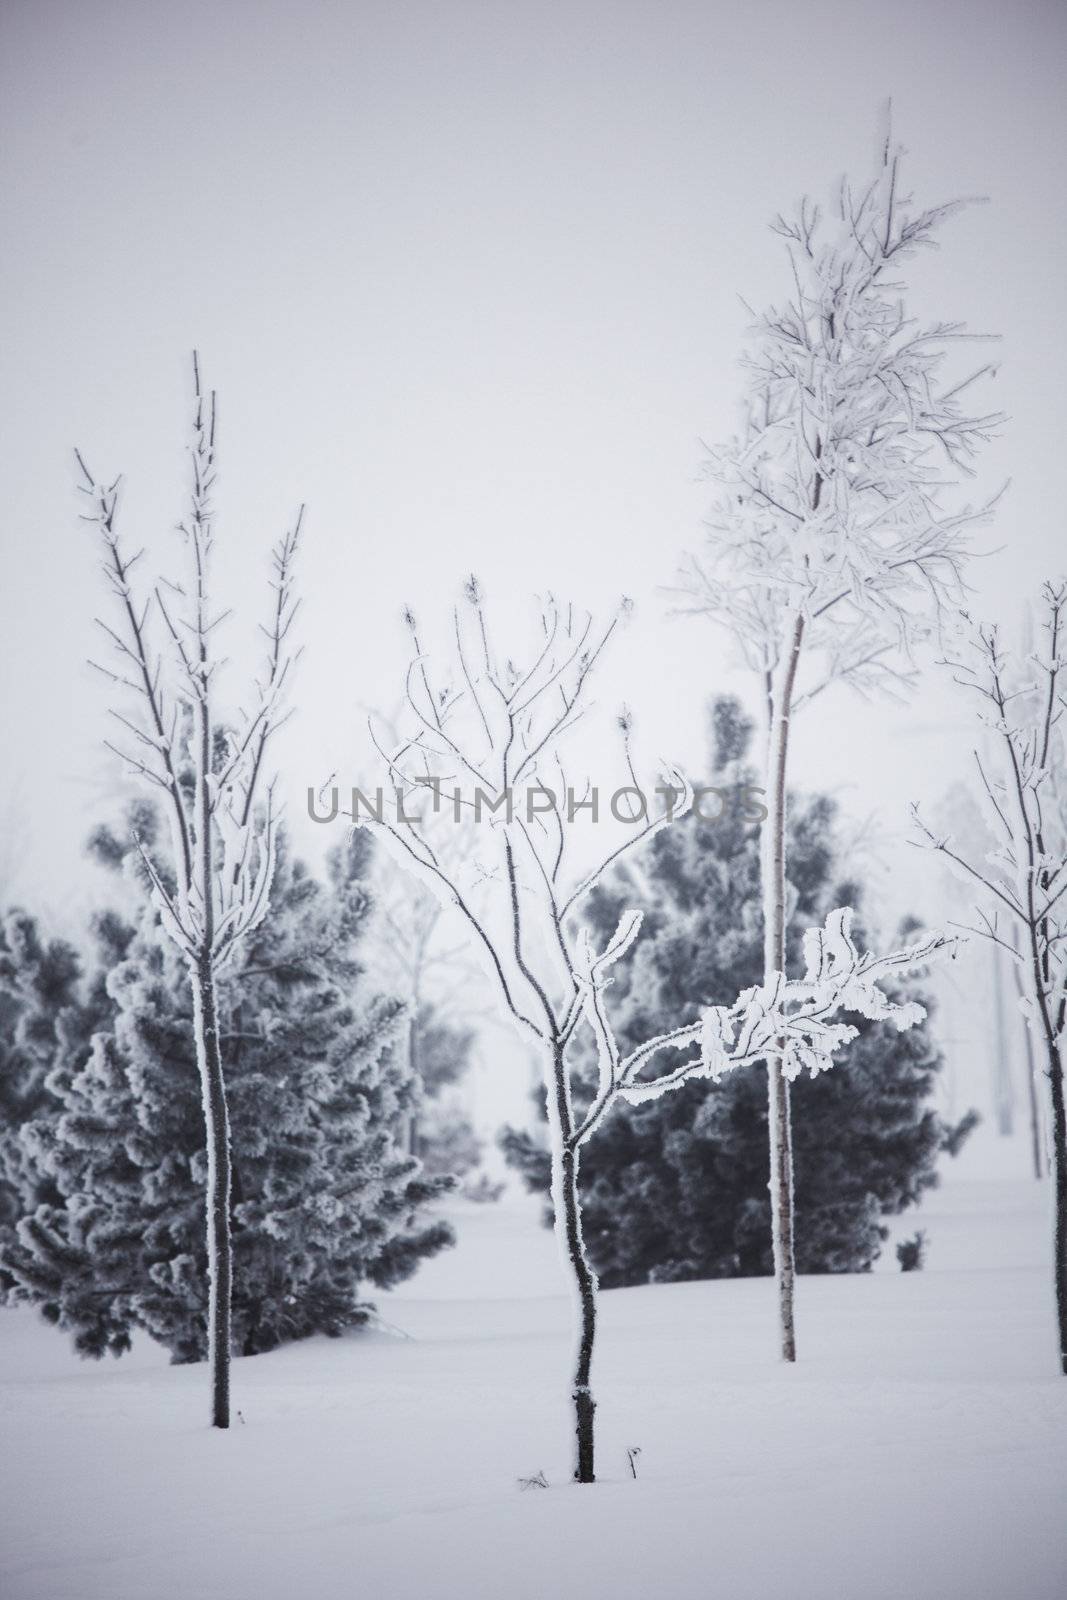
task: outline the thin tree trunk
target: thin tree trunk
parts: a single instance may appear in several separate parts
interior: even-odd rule
[[[414,1104],[406,1119],[405,1140],[409,1155],[419,1156],[419,1112],[424,1089],[421,1076],[417,1037],[419,1001],[417,990],[412,999],[408,1030],[408,1064],[413,1088]]]
[[[230,1419],[229,1375],[231,1344],[232,1256],[230,1225],[231,1168],[229,1123],[219,1040],[214,974],[209,956],[203,956],[192,976],[197,1055],[201,1078],[208,1168],[206,1205],[209,1284],[208,1335],[213,1427],[228,1428]]]
[[[1011,1137],[1014,1132],[1014,1098],[1011,1067],[1011,1050],[1007,1034],[1005,1013],[1003,968],[998,945],[990,944],[990,950],[994,1019],[993,1095],[998,1131],[1001,1137]]]
[[[779,679],[769,694],[767,816],[762,826],[761,877],[764,929],[764,973],[766,981],[773,972],[785,970],[786,882],[786,785],[790,712],[804,630],[803,616],[795,618],[788,650]],[[768,1061],[768,1112],[773,1256],[778,1298],[782,1358],[790,1363],[796,1360],[794,1309],[795,1268],[793,1170],[789,1085],[782,1071],[783,1040]]]
[[[1022,1029],[1024,1046],[1032,1161],[1034,1176],[1039,1182],[1044,1175],[1044,1160],[1042,1152],[1042,1139],[1041,1116],[1037,1090],[1037,1072],[1029,1021],[1024,1019]],[[1017,996],[1020,1001],[1024,998],[1025,990],[1018,963],[1013,960],[1011,967]],[[1013,932],[1013,944],[1019,949],[1018,933],[1016,928]]]
[[[571,1287],[575,1319],[575,1338],[572,1392],[575,1431],[574,1478],[579,1483],[594,1483],[594,1425],[595,1403],[591,1386],[591,1372],[596,1330],[596,1277],[586,1255],[582,1233],[578,1180],[579,1150],[572,1137],[574,1132],[568,1080],[562,1048],[556,1044],[551,1053],[551,1078],[546,1086],[552,1147],[552,1191],[555,1236]]]
[[[1028,926],[1034,990],[1046,1046],[1052,1117],[1051,1143],[1052,1149],[1054,1283],[1060,1371],[1067,1376],[1067,1118],[1065,1114],[1063,1068],[1060,1044],[1063,1028],[1065,1002],[1061,1002],[1055,1014],[1049,1006],[1050,963],[1048,926],[1033,919],[1033,872],[1028,879],[1030,920]],[[1031,849],[1031,860],[1045,856],[1041,835],[1035,836],[1036,850]],[[1039,886],[1047,892],[1047,882],[1039,875]]]
[[[197,1056],[201,1079],[208,1166],[206,1207],[209,1280],[208,1336],[213,1427],[228,1429],[230,1422],[229,1380],[231,1352],[232,1252],[230,1226],[231,1173],[229,1123],[219,1037],[214,961],[215,913],[214,890],[214,834],[210,787],[212,740],[206,649],[202,630],[200,637],[200,693],[197,704],[197,864],[201,902],[202,932],[193,980]]]
[[[1028,867],[1025,883],[1027,921],[1034,993],[1046,1043],[1052,1119],[1052,1141],[1054,1282],[1060,1371],[1067,1376],[1067,1121],[1065,1117],[1063,1071],[1061,1044],[1067,1000],[1061,998],[1054,1012],[1050,1007],[1052,934],[1047,915],[1036,916],[1035,887],[1047,896],[1050,887],[1046,851],[1038,810],[1038,825],[1031,830],[1024,789],[1014,745],[1009,741],[1016,791],[1028,843]],[[1052,725],[1053,698],[1050,693],[1045,745],[1041,758],[1042,766],[1048,755],[1048,735]],[[1052,628],[1052,658],[1056,658],[1057,630]],[[1033,790],[1040,804],[1039,790]]]
[[[1044,1162],[1042,1152],[1041,1119],[1036,1080],[1036,1068],[1029,1028],[1026,1024],[1023,1031],[1031,1143],[1031,1151],[1034,1177],[1039,1181],[1044,1177]]]
[[[594,1423],[595,1403],[591,1387],[591,1371],[596,1329],[596,1278],[586,1256],[582,1237],[578,1185],[578,1150],[571,1149],[563,1153],[561,1164],[561,1189],[563,1201],[565,1247],[574,1282],[577,1320],[576,1354],[572,1395],[575,1413],[575,1480],[583,1484],[594,1482]]]
[[[1049,1075],[1051,1088],[1053,1177],[1054,1183],[1054,1272],[1060,1367],[1067,1376],[1067,1116],[1065,1110],[1063,1067],[1058,1041],[1048,1041]]]

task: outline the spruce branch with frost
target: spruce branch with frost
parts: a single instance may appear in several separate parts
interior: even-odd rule
[[[828,212],[804,199],[790,218],[779,216],[772,227],[785,246],[789,286],[783,299],[754,318],[744,367],[743,417],[737,437],[709,451],[706,472],[716,491],[704,549],[687,557],[679,579],[679,606],[726,629],[744,662],[756,673],[767,725],[767,815],[763,838],[765,974],[785,969],[786,797],[790,735],[794,714],[835,684],[903,698],[914,685],[918,647],[939,636],[943,618],[965,595],[964,571],[974,529],[990,516],[997,498],[959,503],[957,490],[1003,419],[971,400],[976,387],[997,370],[988,360],[958,372],[955,357],[973,338],[959,322],[919,323],[906,309],[904,271],[919,253],[937,246],[939,231],[968,201],[918,208],[901,187],[901,152],[886,139],[878,174],[861,189],[843,180]],[[779,1048],[768,1053],[772,1214],[782,1355],[796,1359],[790,1103]]]
[[[289,715],[286,698],[297,654],[290,643],[295,614],[294,570],[304,511],[272,549],[271,605],[264,624],[265,656],[248,701],[232,723],[217,717],[218,681],[224,662],[215,642],[227,612],[215,609],[209,574],[215,539],[216,395],[203,389],[198,358],[193,354],[194,393],[188,506],[179,527],[185,548],[187,577],[139,588],[134,571],[146,552],[129,553],[118,528],[120,478],[105,484],[91,472],[80,452],[75,452],[89,509],[82,518],[94,526],[102,543],[102,565],[116,620],[96,619],[111,649],[107,659],[91,663],[119,692],[109,713],[121,732],[106,743],[128,772],[155,792],[169,821],[171,850],[164,860],[139,838],[137,844],[163,926],[187,960],[192,986],[197,1057],[201,1078],[208,1159],[207,1233],[210,1282],[208,1334],[213,1426],[228,1428],[232,1276],[229,1123],[219,1041],[216,980],[237,947],[268,915],[279,819],[272,781],[266,774],[268,746]]]
[[[963,613],[948,657],[956,683],[972,697],[980,724],[986,731],[986,749],[975,752],[974,792],[984,810],[995,843],[980,856],[949,833],[933,829],[912,809],[924,846],[937,852],[969,887],[975,902],[977,921],[970,931],[1003,948],[1019,975],[1024,1015],[1046,1065],[1051,1111],[1051,1161],[1054,1196],[1054,1281],[1060,1369],[1067,1375],[1067,1114],[1065,1110],[1063,1059],[1067,1014],[1067,747],[1063,714],[1067,708],[1067,580],[1043,584],[1040,602],[1042,643],[1024,654],[1007,649],[999,626],[982,624]]]
[[[926,966],[938,955],[954,951],[956,940],[936,932],[884,957],[859,951],[851,936],[852,907],[832,910],[822,928],[808,928],[803,939],[806,968],[803,979],[790,979],[778,971],[770,981],[743,991],[732,1006],[706,1007],[700,1020],[641,1047],[619,1064],[618,1091],[633,1104],[656,1098],[675,1084],[697,1078],[719,1079],[728,1071],[761,1062],[784,1039],[783,1073],[790,1082],[806,1072],[813,1077],[833,1067],[835,1054],[859,1035],[854,1024],[832,1020],[844,1013],[891,1023],[901,1033],[923,1021],[926,1011],[920,1003],[894,1001],[879,985]],[[639,1074],[652,1055],[665,1048],[683,1049],[696,1044],[699,1054],[668,1073],[647,1080]]]
[[[632,718],[621,715],[622,771],[641,805],[627,837],[597,849],[595,835],[581,840],[579,813],[598,804],[588,783],[578,801],[568,782],[569,733],[590,709],[589,680],[620,619],[598,629],[590,616],[549,597],[541,613],[538,640],[525,667],[497,657],[480,590],[473,579],[452,618],[449,670],[441,682],[411,614],[407,614],[413,651],[406,677],[407,723],[387,745],[372,724],[371,735],[394,799],[391,810],[352,819],[373,826],[401,860],[463,918],[491,988],[540,1059],[548,1113],[555,1233],[575,1304],[576,1336],[571,1392],[574,1411],[576,1480],[594,1482],[594,1412],[592,1365],[596,1337],[597,1285],[583,1239],[579,1175],[581,1149],[616,1103],[651,1098],[693,1077],[714,1077],[764,1058],[776,1039],[785,1038],[785,1071],[824,1071],[856,1030],[837,1018],[842,1011],[892,1019],[903,1029],[921,1018],[921,1007],[896,1005],[877,987],[880,981],[928,960],[947,944],[939,935],[883,958],[860,954],[850,937],[850,912],[837,912],[807,937],[805,978],[788,981],[781,969],[726,1007],[709,1007],[699,1022],[657,1035],[622,1057],[610,1012],[611,969],[629,953],[640,933],[641,912],[625,910],[608,940],[597,944],[578,913],[606,872],[691,808],[692,790],[676,768],[663,772],[654,791],[661,804],[648,804],[652,788],[640,784],[631,746]],[[575,1092],[583,1066],[578,1040],[595,1051],[598,1083],[589,1106],[579,1112]],[[466,816],[476,843],[465,855],[447,851],[447,832]],[[653,1060],[667,1050],[682,1054],[680,1064],[658,1076],[648,1076]],[[486,796],[494,803],[487,818],[478,811]]]

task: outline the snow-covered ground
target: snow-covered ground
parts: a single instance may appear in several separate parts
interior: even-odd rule
[[[798,1298],[800,1364],[788,1371],[776,1361],[772,1285],[766,1280],[654,1287],[604,1294],[597,1371],[599,1484],[582,1489],[570,1483],[565,1393],[569,1319],[552,1245],[528,1199],[455,1209],[461,1245],[378,1305],[390,1326],[339,1341],[318,1340],[234,1364],[237,1426],[226,1436],[205,1427],[205,1370],[171,1367],[147,1344],[121,1363],[89,1364],[72,1359],[65,1340],[22,1311],[0,1315],[0,1407],[3,1415],[0,1592],[7,1600],[486,1600],[960,1600],[1053,1600],[1067,1592],[1067,1382],[1055,1376],[1048,1292],[1046,1193],[1025,1179],[976,1180],[960,1172],[896,1231],[928,1230],[929,1260],[924,1272],[901,1275],[891,1254],[872,1276],[804,1278]],[[542,1470],[551,1487],[520,1490],[516,1479]],[[626,1453],[640,1446],[634,1482]]]

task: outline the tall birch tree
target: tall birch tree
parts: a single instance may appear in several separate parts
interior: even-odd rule
[[[163,925],[185,958],[192,992],[194,1041],[201,1085],[207,1157],[208,1340],[212,1426],[229,1427],[232,1285],[230,1128],[219,1036],[218,977],[241,942],[267,916],[279,821],[267,768],[268,745],[286,716],[285,701],[295,659],[289,641],[296,608],[293,573],[304,509],[272,550],[271,604],[263,625],[267,655],[244,708],[229,722],[219,716],[218,628],[228,613],[217,609],[211,586],[211,561],[215,543],[216,395],[203,389],[198,359],[193,355],[194,394],[187,508],[179,527],[185,548],[187,576],[138,589],[134,572],[145,551],[129,552],[118,527],[120,480],[101,482],[76,452],[89,509],[84,516],[97,530],[115,621],[96,619],[112,650],[106,661],[94,663],[120,693],[122,705],[110,708],[120,734],[107,744],[126,770],[153,790],[170,823],[170,850],[161,853],[136,840]]]
[[[988,363],[960,375],[950,357],[967,336],[959,322],[918,323],[906,310],[902,271],[918,253],[935,245],[940,228],[967,203],[960,200],[920,210],[901,189],[901,153],[886,140],[878,175],[862,190],[843,180],[828,213],[804,198],[791,217],[778,216],[772,229],[785,243],[790,286],[785,299],[754,318],[751,347],[744,360],[743,424],[737,437],[710,452],[706,470],[717,491],[704,550],[687,558],[682,573],[683,606],[726,629],[757,677],[766,720],[766,803],[761,865],[765,975],[784,969],[786,913],[786,802],[791,733],[795,715],[834,682],[901,695],[913,681],[915,649],[935,630],[942,607],[958,602],[970,531],[991,507],[951,505],[952,494],[1000,418],[970,407],[971,390],[995,369]],[[782,1357],[796,1359],[794,1219],[789,1089],[777,1044],[767,1055],[773,1243]]]

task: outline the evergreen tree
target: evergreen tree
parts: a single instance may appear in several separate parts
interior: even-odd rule
[[[582,1157],[585,1240],[603,1286],[772,1272],[771,1210],[767,1184],[767,1095],[763,1073],[738,1072],[715,1083],[694,1081],[648,1104],[616,1107]],[[614,928],[624,905],[644,906],[642,934],[631,960],[618,966],[612,1013],[624,1050],[648,1036],[695,1019],[701,1009],[762,980],[758,826],[744,800],[744,761],[753,727],[733,699],[719,699],[713,707],[713,779],[727,797],[715,823],[693,814],[655,836],[641,866],[641,878],[618,871],[589,897],[588,914],[600,939]],[[808,1272],[867,1270],[877,1257],[886,1232],[880,1219],[904,1209],[935,1183],[938,1151],[956,1149],[974,1120],[972,1112],[958,1128],[947,1128],[928,1100],[942,1060],[927,1023],[901,1034],[889,1025],[854,1018],[860,1033],[833,1071],[798,1083],[793,1094],[798,1266]],[[790,798],[788,962],[795,971],[802,931],[839,904],[863,905],[858,884],[835,882],[835,805],[828,797]],[[506,1154],[534,1191],[548,1189],[548,1153],[531,1133],[506,1128],[501,1138]],[[897,997],[918,998],[929,1008],[930,998],[911,980]]]
[[[70,1047],[71,1040],[87,1036],[98,1013],[99,994],[91,995],[86,1005],[81,1000],[82,965],[77,950],[64,939],[44,940],[35,917],[21,909],[12,909],[0,921],[0,1237],[9,1233],[18,1217],[53,1192],[46,1176],[29,1163],[19,1137],[20,1128],[57,1104],[47,1086],[47,1077],[59,1053]],[[101,936],[118,935],[118,921],[109,918],[101,926]]]
[[[233,1312],[234,1351],[250,1355],[316,1332],[335,1334],[366,1319],[365,1284],[387,1287],[413,1273],[420,1259],[453,1241],[449,1225],[424,1214],[424,1205],[448,1187],[448,1179],[421,1176],[418,1162],[403,1151],[401,1133],[416,1091],[400,1043],[402,1004],[366,990],[357,951],[370,909],[365,883],[370,843],[359,833],[330,860],[330,887],[323,886],[282,848],[272,891],[273,916],[253,931],[220,989],[221,1045],[230,1101],[234,1179],[231,1218],[236,1266]],[[202,1359],[207,1351],[207,1290],[203,1201],[206,1159],[187,977],[180,954],[162,932],[155,909],[145,903],[122,961],[99,975],[112,1015],[86,1048],[62,1051],[46,1082],[59,1110],[26,1123],[19,1138],[27,1159],[54,1185],[55,1195],[22,1218],[6,1261],[20,1296],[38,1303],[47,1318],[72,1331],[83,1354],[122,1353],[138,1325],[169,1347],[176,1362]],[[97,856],[122,856],[106,833],[95,840]],[[124,871],[138,880],[138,858],[129,857]]]

